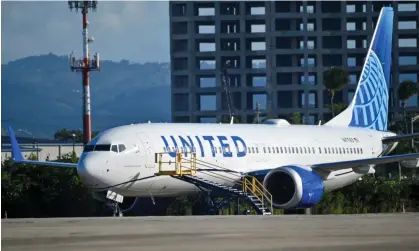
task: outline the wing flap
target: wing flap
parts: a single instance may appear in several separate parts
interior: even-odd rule
[[[388,156],[376,158],[361,159],[355,160],[336,162],[317,164],[312,165],[311,168],[315,170],[318,169],[330,171],[335,171],[344,169],[360,167],[370,165],[386,164],[387,163],[397,162],[409,160],[419,159],[419,153],[414,153],[412,154],[408,154]]]
[[[77,164],[75,163],[56,162],[50,161],[39,161],[25,160],[22,154],[20,147],[18,143],[14,132],[11,126],[8,127],[9,134],[12,150],[12,161],[15,163],[27,164],[40,165],[50,166],[63,167],[77,168]]]

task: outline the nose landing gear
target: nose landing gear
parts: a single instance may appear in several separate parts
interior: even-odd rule
[[[113,212],[113,216],[123,217],[123,213],[131,210],[136,205],[138,198],[137,196],[135,200],[133,203],[129,208],[125,209],[121,209],[120,204],[124,203],[123,202],[124,196],[121,195],[114,192],[110,190],[109,190],[105,193],[107,194],[101,193],[93,192],[93,198],[102,202],[105,202],[107,207],[111,209]]]

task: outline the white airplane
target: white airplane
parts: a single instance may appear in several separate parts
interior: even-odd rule
[[[287,121],[280,119],[269,120],[263,124],[246,124],[150,123],[121,126],[102,132],[87,144],[77,164],[72,163],[32,161],[24,159],[11,126],[9,130],[12,144],[12,158],[15,163],[22,163],[77,168],[78,173],[86,185],[98,194],[107,192],[127,197],[171,197],[199,192],[199,186],[207,185],[205,189],[218,188],[238,194],[238,189],[231,188],[244,176],[254,176],[262,180],[263,189],[272,196],[271,205],[275,208],[291,209],[312,207],[319,202],[326,191],[332,191],[355,182],[364,175],[374,172],[376,165],[419,158],[419,153],[387,156],[396,146],[398,141],[419,137],[419,134],[399,135],[387,131],[388,107],[393,27],[393,9],[385,6],[381,11],[378,20],[353,100],[347,109],[324,125],[290,125]],[[184,179],[171,175],[158,175],[160,167],[164,169],[172,168],[177,162],[177,152],[182,152],[181,157],[190,158],[193,151],[196,155],[197,166],[195,175],[185,175]],[[164,152],[171,164],[164,162],[161,167],[156,160],[156,153]]]

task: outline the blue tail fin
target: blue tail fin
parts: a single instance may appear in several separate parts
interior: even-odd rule
[[[362,127],[382,131],[387,131],[388,112],[390,77],[392,49],[393,25],[393,19],[394,13],[392,7],[382,7],[378,20],[371,42],[354,97],[348,108],[327,123],[325,125],[336,126]]]
[[[18,143],[14,132],[11,126],[9,126],[8,129],[10,139],[12,148],[12,160],[17,161],[19,161],[24,160],[21,150]]]

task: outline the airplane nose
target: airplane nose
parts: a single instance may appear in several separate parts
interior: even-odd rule
[[[84,156],[79,163],[77,171],[84,183],[90,186],[97,186],[101,185],[100,178],[102,175],[99,164],[95,161],[95,157],[87,155],[88,156]]]

